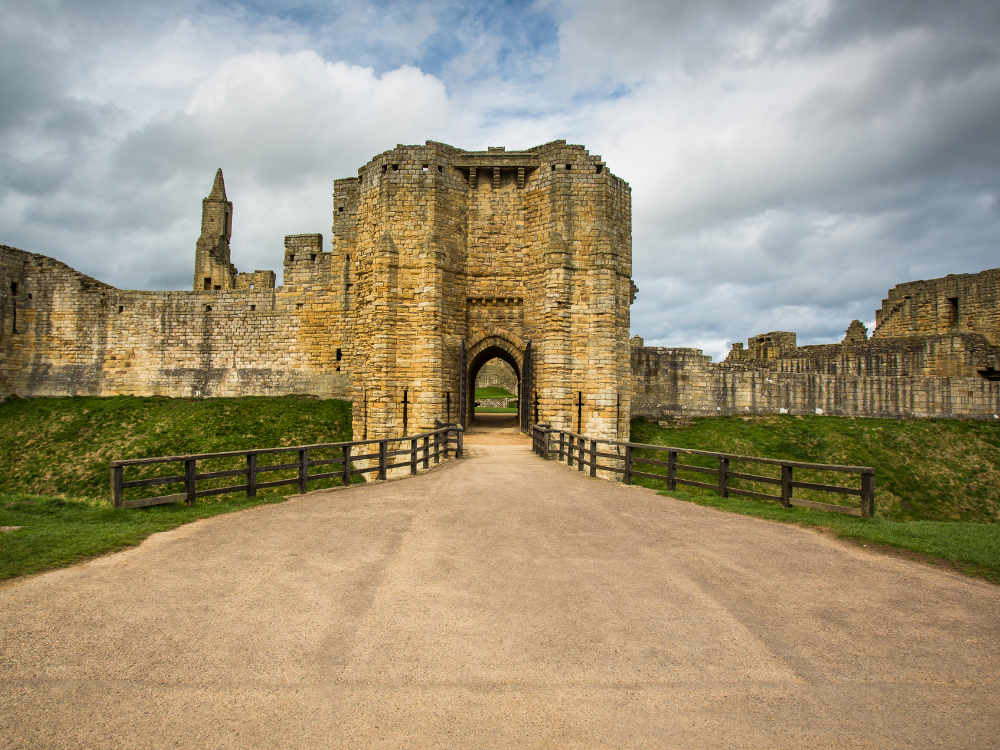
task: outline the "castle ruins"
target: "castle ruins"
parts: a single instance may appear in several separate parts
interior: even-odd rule
[[[116,289],[44,256],[0,245],[0,398],[13,394],[23,397],[128,394],[185,397],[301,394],[352,399],[355,439],[401,436],[471,419],[478,374],[490,362],[483,379],[517,393],[522,430],[539,421],[602,438],[627,439],[632,415],[657,419],[707,415],[776,413],[996,419],[1000,408],[1000,269],[897,285],[883,302],[872,336],[855,320],[840,344],[797,347],[794,332],[771,332],[734,345],[724,362],[714,363],[698,349],[647,347],[629,337],[629,308],[637,290],[631,280],[631,189],[583,147],[557,141],[521,151],[467,151],[430,141],[422,145],[398,146],[375,157],[353,177],[334,181],[333,230],[328,250],[320,233],[286,236],[282,285],[270,269],[241,274],[230,260],[233,211],[220,169],[203,206],[191,291],[154,292]]]
[[[631,301],[631,189],[584,148],[557,141],[527,150],[468,152],[439,143],[397,147],[372,159],[351,178],[335,180],[332,247],[325,251],[321,234],[286,236],[283,284],[277,287],[272,272],[239,273],[229,258],[233,213],[220,171],[202,209],[202,233],[196,244],[194,283],[192,292],[123,291],[91,279],[52,259],[4,247],[0,259],[3,282],[0,393],[24,396],[97,395],[237,396],[300,393],[352,399],[356,439],[400,436],[434,428],[436,424],[471,420],[477,371],[498,357],[516,372],[522,429],[537,421],[609,438],[627,438],[630,418],[629,308]]]

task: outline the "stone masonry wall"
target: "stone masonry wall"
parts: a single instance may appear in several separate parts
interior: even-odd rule
[[[958,274],[927,281],[916,281],[899,284],[890,291],[876,315],[877,326],[872,338],[885,338],[958,333],[983,335],[992,345],[1000,345],[1000,269],[992,269],[975,274]]]
[[[6,293],[0,300],[0,349],[4,354],[0,368],[0,393],[27,396],[108,395],[227,396],[308,393],[326,397],[346,397],[350,373],[338,371],[336,334],[331,336],[329,316],[338,295],[330,288],[285,286],[277,289],[194,292],[156,292],[120,290],[92,279],[50,258],[0,245],[0,272]],[[17,331],[13,330],[13,308],[17,307]],[[17,283],[17,295],[11,295],[11,283]]]
[[[509,394],[518,394],[518,379],[517,374],[509,364],[499,358],[495,358],[487,362],[478,373],[476,384],[476,388],[488,388],[493,387],[505,389]]]
[[[997,419],[1000,414],[1000,346],[994,345],[997,302],[993,295],[999,271],[995,270],[899,285],[890,291],[890,300],[908,300],[899,309],[906,314],[885,316],[870,340],[861,321],[852,321],[841,344],[796,347],[794,332],[772,332],[749,338],[746,348],[736,342],[724,363],[714,363],[698,349],[643,348],[640,338],[632,348],[631,362],[635,387],[633,415],[651,418],[757,413],[828,414],[867,417]],[[940,325],[937,301],[956,294],[966,301],[967,314],[961,327]]]

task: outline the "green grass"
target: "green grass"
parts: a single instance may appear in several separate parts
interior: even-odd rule
[[[790,460],[876,467],[876,516],[897,521],[955,521],[996,524],[1000,519],[1000,423],[976,421],[860,419],[824,416],[764,416],[693,419],[670,428],[636,418],[631,424],[631,439],[635,442],[691,448]],[[856,476],[815,473],[816,479],[833,483],[858,482]],[[741,464],[748,473],[766,473],[765,467]],[[815,481],[812,476],[797,472],[797,480]],[[758,489],[773,494],[777,488],[760,485]],[[854,504],[855,497],[841,496],[841,502]],[[710,494],[708,490],[692,489],[694,495]],[[831,502],[830,496],[810,498]],[[685,457],[684,463],[700,463]]]
[[[62,566],[139,543],[149,535],[197,519],[279,501],[298,490],[296,484],[267,491],[250,501],[240,493],[203,498],[190,508],[178,503],[131,510],[111,508],[108,485],[108,461],[113,460],[346,441],[351,439],[351,403],[341,401],[289,396],[280,398],[184,399],[121,397],[106,398],[8,399],[0,407],[0,526],[22,526],[14,531],[0,533],[0,579]],[[126,479],[179,473],[179,464],[158,464],[144,471],[127,469]],[[241,459],[215,459],[198,463],[199,473],[245,466]],[[169,494],[182,491],[174,484],[126,491],[126,500],[142,495],[129,493]],[[288,454],[261,457],[261,464],[288,462]],[[295,471],[268,472],[266,480],[295,477]],[[310,490],[337,484],[333,479],[310,482]],[[215,480],[215,487],[241,483],[238,477]],[[199,489],[212,486],[212,482],[199,482]]]
[[[509,392],[503,388],[497,387],[490,387],[486,388],[475,388],[475,400],[486,399],[513,398],[517,396]]]
[[[497,413],[518,414],[518,408],[490,407],[475,407],[475,413]]]
[[[88,397],[23,399],[12,398],[0,404],[0,486],[2,492],[108,500],[108,465],[111,460],[298,445],[351,440],[351,403],[300,396],[191,399],[122,396],[107,398]],[[199,467],[199,471],[222,470],[215,468]],[[169,473],[176,473],[177,465],[171,465]]]

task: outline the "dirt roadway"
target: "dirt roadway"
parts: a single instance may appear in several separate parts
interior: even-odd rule
[[[153,537],[136,549],[0,589],[0,747],[9,748],[640,748],[983,748],[1000,746],[1000,588],[836,542],[810,531],[722,513],[582,476],[562,465],[537,459],[522,438],[476,434],[468,434],[468,457],[415,478],[322,493],[194,523]]]

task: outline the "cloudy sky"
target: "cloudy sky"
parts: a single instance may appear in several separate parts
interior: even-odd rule
[[[641,291],[632,312],[632,332],[659,346],[697,346],[719,359],[731,343],[768,330],[796,330],[801,344],[837,341],[855,316],[871,325],[883,295],[896,282],[1000,267],[1000,4],[994,0],[596,0],[378,2],[127,0],[0,0],[0,243],[53,256],[116,287],[148,289],[189,289],[202,199],[221,165],[235,209],[232,259],[241,270],[280,269],[284,234],[331,231],[331,184],[395,144],[439,140],[467,149],[528,147],[561,137],[587,146],[633,187],[633,273]]]

